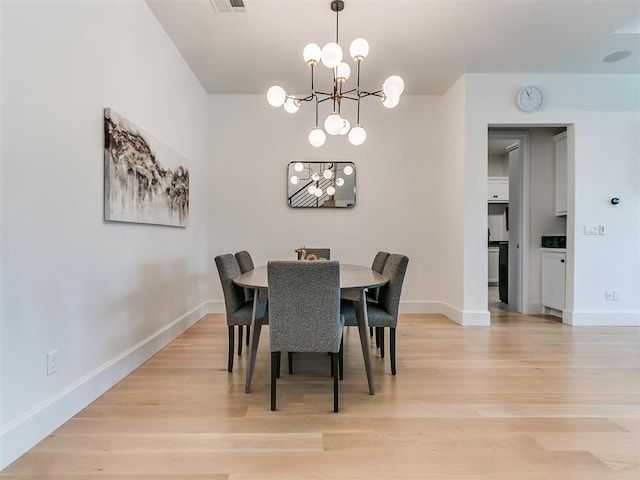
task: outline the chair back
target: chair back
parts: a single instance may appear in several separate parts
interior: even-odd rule
[[[269,328],[271,351],[308,352],[339,352],[343,325],[340,314],[340,278],[339,261],[270,261],[267,266],[268,278]]]
[[[383,273],[384,267],[387,260],[389,256],[389,252],[379,251],[375,256],[371,268],[372,270],[378,273]],[[376,287],[368,289],[368,298],[374,301],[378,301],[379,295],[379,287]]]
[[[254,269],[254,264],[251,256],[247,250],[243,251],[235,252],[235,256],[239,265],[241,273],[245,273],[249,271]]]
[[[215,257],[215,261],[219,274],[223,292],[227,317],[229,323],[231,315],[239,309],[245,301],[245,296],[244,289],[233,282],[233,278],[242,273],[236,258],[233,254],[223,254]]]
[[[240,269],[241,273],[245,273],[249,271],[254,269],[254,264],[251,256],[248,251],[240,251],[235,253],[236,261],[237,259]],[[253,299],[254,293],[252,289],[246,288],[245,287],[244,292],[246,301],[249,301]]]
[[[390,254],[386,262],[382,273],[389,279],[388,283],[380,287],[378,299],[379,305],[397,320],[399,305],[403,283],[409,259],[407,256],[399,254]]]
[[[386,262],[390,254],[388,252],[380,251],[375,255],[371,268],[372,270],[378,273],[382,273]]]
[[[317,259],[321,259],[330,260],[330,248],[306,248],[304,249],[307,259],[311,255],[316,255]],[[301,260],[299,252],[298,256],[298,260]]]

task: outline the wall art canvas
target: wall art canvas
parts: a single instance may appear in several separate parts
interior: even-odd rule
[[[189,207],[189,174],[185,158],[110,108],[104,108],[104,132],[105,138],[104,161],[104,217],[105,221],[129,222],[186,227],[188,223]]]

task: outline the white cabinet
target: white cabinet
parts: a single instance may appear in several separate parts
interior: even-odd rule
[[[541,304],[546,307],[561,311],[565,309],[565,290],[566,268],[566,251],[558,249],[541,249]]]
[[[499,264],[499,247],[488,247],[488,284],[494,286],[498,285],[499,277],[498,262]]]
[[[509,199],[509,177],[488,177],[488,203],[508,203]]]
[[[555,144],[555,216],[563,216],[567,215],[567,184],[568,180],[567,171],[567,137],[566,132],[563,132],[554,136]]]

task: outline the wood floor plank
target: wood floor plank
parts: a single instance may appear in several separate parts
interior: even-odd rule
[[[340,413],[332,412],[332,384],[326,355],[296,356],[293,376],[284,367],[278,385],[278,411],[270,411],[268,327],[263,331],[251,394],[243,393],[248,355],[236,356],[233,374],[226,371],[227,331],[223,315],[207,316],[0,473],[0,480],[205,480],[389,480],[541,480],[637,480],[640,476],[640,328],[571,328],[545,316],[525,316],[508,312],[492,314],[492,327],[462,327],[440,315],[401,315],[398,330],[398,375],[390,375],[388,352],[385,358],[372,346],[376,396],[369,395],[357,330],[348,327],[345,333],[345,378],[340,384]]]

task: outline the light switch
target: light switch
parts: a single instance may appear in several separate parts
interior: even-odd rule
[[[598,228],[598,234],[601,235],[605,235],[606,233],[606,229],[605,225],[599,225]]]

